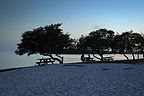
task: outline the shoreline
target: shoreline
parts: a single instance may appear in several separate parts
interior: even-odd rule
[[[25,67],[20,67],[18,68],[10,68],[4,69],[0,69],[0,72],[4,72],[14,70],[21,69]]]
[[[144,62],[144,59],[138,59],[138,60],[137,59],[136,60],[115,60],[115,61],[104,61],[102,62],[102,61],[96,61],[96,62],[75,62],[75,63],[63,63],[64,66],[77,66],[81,64],[105,64],[105,63],[108,63],[108,64],[144,64],[143,62]],[[27,66],[28,67],[6,68],[6,69],[0,69],[0,72],[12,71],[12,70],[23,69],[23,68],[30,68],[30,67],[39,67],[39,66]],[[48,65],[55,65],[55,64],[48,64]],[[79,64],[77,65],[77,64]],[[61,65],[61,64],[60,64]],[[43,66],[43,65],[42,65]]]

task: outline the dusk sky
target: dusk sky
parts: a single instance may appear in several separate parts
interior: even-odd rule
[[[133,30],[136,32],[144,33],[144,0],[0,0],[0,51],[15,51],[16,49],[16,43],[20,43],[21,35],[23,32],[32,30],[33,28],[37,28],[37,27],[58,23],[62,23],[61,29],[62,28],[64,33],[68,33],[72,35],[70,36],[73,38],[78,38],[82,35],[86,35],[90,32],[100,28],[106,28],[113,31],[121,33],[122,32]]]

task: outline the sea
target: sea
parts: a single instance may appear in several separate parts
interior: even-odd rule
[[[0,52],[0,70],[2,69],[15,68],[22,67],[35,66],[37,61],[37,59],[44,58],[48,58],[48,56],[44,56],[37,54],[28,56],[26,55],[21,56],[17,55],[13,52]],[[62,54],[64,55],[60,55],[64,57],[64,63],[72,63],[81,62],[80,57],[82,56],[79,54]],[[107,54],[103,56],[105,57],[114,56],[114,60],[126,60],[126,58],[121,54]],[[132,59],[132,55],[131,54],[127,54],[127,56],[131,59]],[[85,57],[87,57],[87,54],[85,54]],[[140,55],[140,58],[142,58],[142,55]],[[55,64],[58,64],[58,62],[55,62]],[[139,56],[135,55],[136,58]],[[92,54],[91,57],[93,58]],[[96,60],[98,61],[97,58]]]

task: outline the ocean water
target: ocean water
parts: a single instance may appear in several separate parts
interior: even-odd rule
[[[17,55],[13,52],[0,52],[0,69],[12,68],[23,67],[32,66],[36,65],[36,63],[37,59],[44,58],[48,58],[48,56],[43,56],[38,54],[29,56],[25,55],[21,56]],[[64,56],[64,63],[79,62],[80,62],[80,55],[76,54],[77,55],[62,55],[60,56]],[[58,64],[58,62],[54,62],[57,64]]]
[[[29,56],[25,55],[21,56],[17,55],[13,52],[0,52],[0,69],[14,68],[21,67],[33,66],[36,65],[35,61],[36,63],[37,59],[44,58],[48,58],[47,56],[43,56],[39,55],[38,54]],[[68,63],[81,62],[80,57],[82,56],[79,54],[67,54],[63,55],[60,55],[64,57],[64,63]],[[114,56],[114,60],[123,60],[127,59],[122,55],[120,54],[113,55],[115,54],[109,54],[107,55],[103,55],[106,56]],[[127,56],[132,59],[132,57],[129,53]],[[142,58],[142,55],[140,55],[140,58]],[[137,58],[137,55],[134,56]],[[57,62],[56,62],[57,64],[59,63]],[[85,56],[87,56],[86,54]],[[92,58],[92,55],[91,56]]]

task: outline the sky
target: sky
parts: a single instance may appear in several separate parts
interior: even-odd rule
[[[143,13],[144,7],[144,0],[0,0],[0,51],[15,51],[17,46],[15,45],[20,42],[21,36],[23,32],[32,30],[35,28],[42,26],[59,23],[62,23],[61,29],[62,28],[64,33],[69,33],[72,38],[78,38],[82,35],[86,35],[92,31],[102,28],[105,28],[109,30],[112,30],[119,33],[132,30],[136,32],[144,33],[144,11]]]

